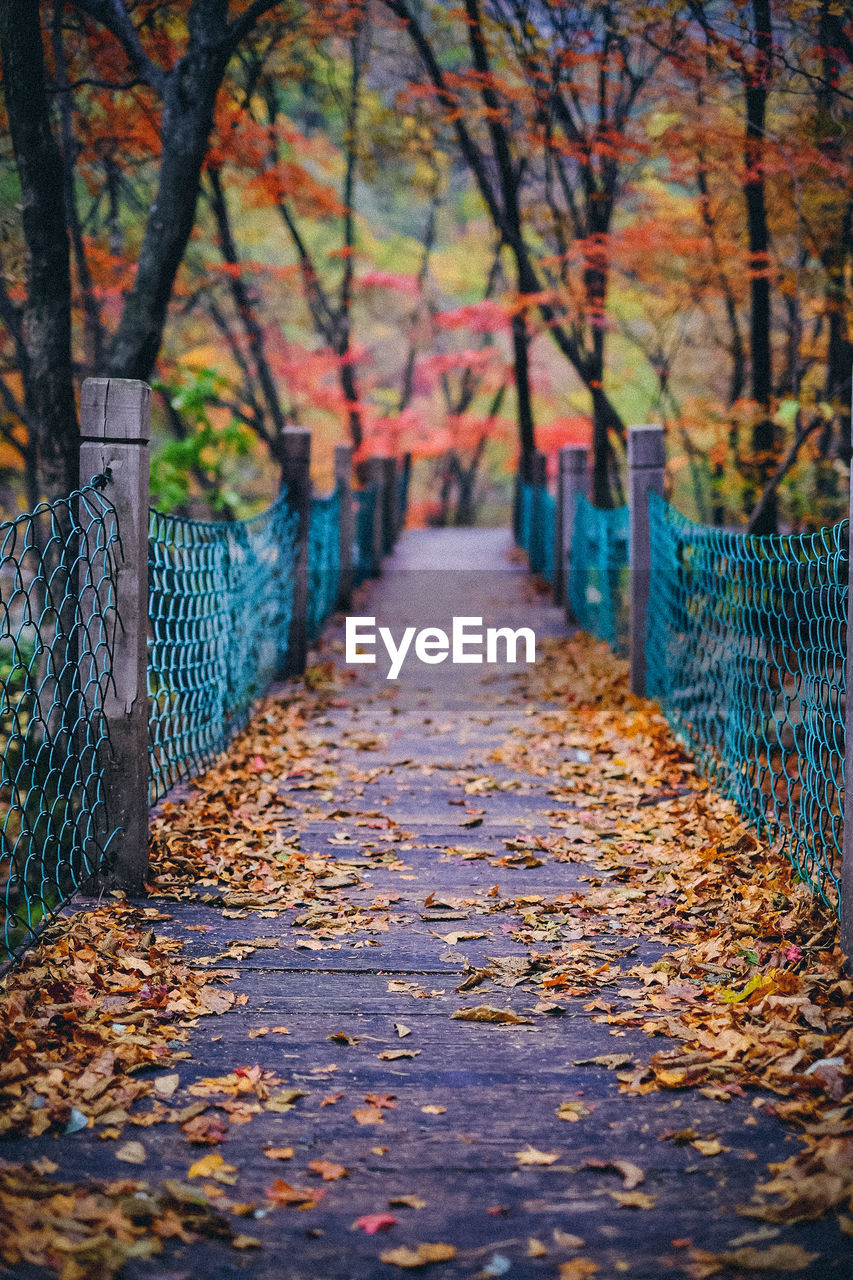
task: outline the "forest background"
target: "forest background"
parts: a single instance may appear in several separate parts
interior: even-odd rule
[[[850,454],[853,34],[847,6],[834,0],[635,4],[536,0],[183,0],[0,0],[3,108],[0,149],[0,507],[6,516],[77,487],[80,381],[91,374],[150,379],[155,390],[152,501],[161,508],[229,520],[266,506],[279,484],[277,438],[287,423],[312,427],[317,485],[330,484],[333,443],[351,438],[358,455],[410,451],[415,460],[411,517],[415,523],[497,523],[507,519],[512,472],[565,443],[589,443],[596,503],[619,504],[626,423],[664,422],[672,500],[693,519],[763,532],[828,524],[846,513]]]

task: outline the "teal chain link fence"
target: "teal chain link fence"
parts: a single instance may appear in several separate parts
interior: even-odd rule
[[[608,643],[614,651],[623,656],[627,655],[629,619],[629,514],[627,506],[614,509],[598,509],[582,495],[578,495],[572,534],[570,563],[568,567],[568,597],[574,617],[583,629]]]
[[[111,838],[104,796],[104,768],[110,748],[103,704],[111,683],[116,623],[116,586],[121,550],[115,510],[104,493],[109,477],[97,477],[90,485],[62,500],[41,504],[32,512],[0,524],[0,911],[2,915],[1,959],[32,941],[41,926],[96,872],[109,852]]]
[[[523,482],[519,489],[517,521],[517,544],[527,553],[531,572],[540,574],[553,586],[555,569],[555,535],[556,501],[544,485],[533,485]]]
[[[314,642],[319,636],[326,621],[334,611],[337,601],[340,576],[340,518],[341,496],[339,490],[327,495],[315,495],[312,500],[309,534],[307,628],[308,642]]]
[[[648,695],[659,701],[674,731],[715,785],[733,800],[748,819],[773,839],[780,839],[799,875],[828,902],[837,904],[843,821],[848,553],[847,522],[807,535],[751,537],[692,524],[654,494],[650,503],[652,562],[646,650]]]
[[[151,800],[156,802],[175,782],[202,771],[246,722],[252,702],[284,667],[292,609],[297,522],[284,494],[268,510],[243,522],[202,522],[151,511],[149,526],[149,608],[150,622],[148,674]]]
[[[370,484],[352,494],[355,512],[355,545],[353,551],[353,577],[354,585],[359,585],[368,577],[375,575],[379,569],[374,553],[373,535],[376,505],[378,498],[378,487],[374,484]]]

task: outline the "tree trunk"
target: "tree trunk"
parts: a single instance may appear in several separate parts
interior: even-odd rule
[[[744,186],[749,239],[751,310],[750,321],[752,397],[758,405],[758,418],[753,429],[752,444],[758,494],[764,492],[774,468],[775,429],[770,417],[772,378],[769,238],[764,173],[765,122],[772,53],[772,34],[770,0],[753,0],[756,52],[752,66],[747,69],[745,83],[746,129],[744,158],[746,171]],[[777,527],[777,501],[775,489],[763,506],[760,523],[753,531],[761,534],[774,533]]]
[[[165,80],[161,133],[162,151],[158,188],[147,222],[133,287],[128,293],[110,355],[110,376],[148,380],[156,361],[173,287],[195,220],[202,168],[207,151],[216,97],[229,55],[225,40],[228,0],[194,0],[188,21],[190,36],[187,52]]]
[[[2,58],[5,102],[21,189],[23,230],[28,254],[28,291],[22,317],[27,358],[24,370],[25,401],[38,453],[42,485],[49,498],[65,496],[79,485],[79,429],[74,395],[71,350],[71,288],[68,235],[63,190],[63,168],[61,154],[50,128],[38,0],[0,0],[0,51]]]

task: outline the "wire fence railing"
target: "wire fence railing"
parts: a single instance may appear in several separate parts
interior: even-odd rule
[[[247,721],[253,704],[275,678],[304,672],[307,651],[336,607],[348,604],[361,558],[370,555],[370,574],[380,572],[383,546],[397,539],[409,480],[394,459],[382,459],[382,477],[355,502],[350,483],[353,449],[336,445],[334,493],[314,496],[310,479],[310,433],[296,429],[284,440],[284,494],[261,514],[243,521],[203,522],[146,508],[150,390],[139,382],[90,378],[83,386],[81,470],[97,457],[104,473],[76,493],[0,525],[0,965],[14,958],[82,885],[108,884],[141,893],[147,865],[147,813],[175,784],[203,772]]]
[[[312,500],[308,546],[308,587],[307,632],[309,643],[317,639],[337,602],[340,577],[340,520],[341,496],[338,489],[327,495],[315,495]]]
[[[646,647],[648,695],[659,702],[673,730],[717,788],[732,799],[751,823],[782,843],[799,875],[827,901],[837,905],[842,846],[848,580],[848,522],[807,535],[752,537],[692,524],[654,493],[650,501],[651,543],[651,588]]]
[[[629,628],[629,511],[627,506],[613,509],[598,508],[580,494],[576,503],[567,580],[568,599],[575,618],[584,630],[606,642],[621,656],[627,656]]]
[[[40,927],[100,870],[110,843],[103,782],[109,735],[104,706],[112,676],[112,659],[117,627],[116,599],[120,541],[115,508],[101,488],[107,478],[101,476],[78,492],[0,524],[0,925],[0,955],[10,956],[33,939]]]
[[[517,531],[517,543],[528,555],[531,572],[539,574],[553,586],[555,573],[555,529],[556,507],[555,499],[544,484],[533,484],[525,482],[520,485]]]
[[[629,431],[628,488],[632,505],[609,510],[597,508],[586,498],[586,468],[566,458],[566,489],[558,489],[557,510],[573,512],[562,549],[563,597],[573,621],[629,659],[631,688],[658,701],[677,739],[692,754],[701,773],[735,803],[748,822],[785,851],[799,878],[842,916],[843,947],[853,955],[853,902],[843,905],[844,893],[850,898],[853,832],[844,833],[844,762],[848,719],[853,733],[853,707],[847,700],[847,645],[849,594],[849,522],[811,533],[758,537],[692,523],[663,500],[663,435],[660,428],[642,427]],[[534,486],[519,485],[516,540],[528,549],[531,569],[539,571],[534,555],[552,526]]]
[[[190,520],[152,510],[149,519],[149,623],[148,676],[151,802],[157,801],[175,783],[201,771],[227,744],[235,732],[245,724],[252,702],[284,667],[292,612],[297,520],[284,494],[268,510],[248,520],[228,523]]]

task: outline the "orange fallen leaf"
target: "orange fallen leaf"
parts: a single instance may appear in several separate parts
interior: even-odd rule
[[[339,1164],[322,1159],[316,1159],[309,1163],[308,1168],[321,1176],[324,1181],[336,1181],[349,1176],[349,1170],[345,1167]]]
[[[294,1148],[290,1147],[269,1147],[264,1150],[264,1155],[270,1159],[285,1160],[293,1158],[294,1154]]]
[[[449,1244],[443,1243],[426,1244],[421,1242],[414,1249],[405,1247],[383,1252],[380,1256],[380,1260],[384,1263],[407,1269],[419,1268],[437,1262],[451,1261],[456,1255],[456,1247]]]

